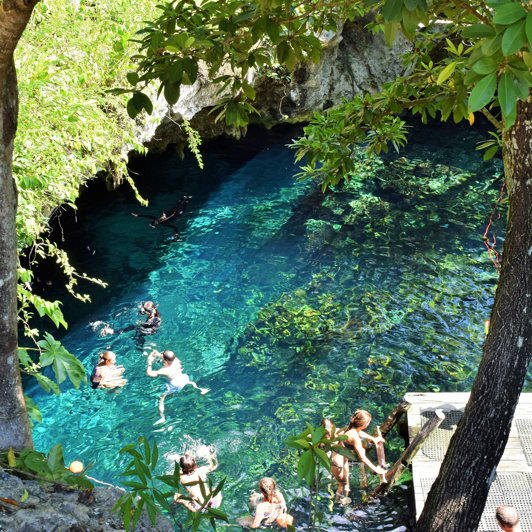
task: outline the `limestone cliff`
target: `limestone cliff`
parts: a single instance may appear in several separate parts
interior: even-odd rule
[[[410,45],[406,39],[398,37],[392,48],[387,46],[381,34],[372,35],[364,28],[366,20],[346,24],[339,33],[322,36],[323,50],[319,65],[310,63],[298,64],[290,76],[266,75],[254,72],[251,81],[257,92],[255,106],[261,114],[255,120],[269,127],[284,121],[303,122],[309,119],[313,113],[339,104],[343,98],[351,98],[358,94],[367,92],[375,93],[384,82],[392,80],[403,71],[400,55],[408,50]],[[204,73],[200,71],[197,81],[191,86],[182,86],[180,100],[173,106],[169,106],[161,97],[158,101],[154,113],[144,124],[139,134],[150,152],[162,152],[171,144],[176,144],[179,150],[186,146],[185,135],[180,124],[182,116],[186,117],[205,141],[221,135],[238,136],[242,133],[227,127],[221,120],[215,124],[216,114],[210,112],[217,99],[217,87],[211,84]]]

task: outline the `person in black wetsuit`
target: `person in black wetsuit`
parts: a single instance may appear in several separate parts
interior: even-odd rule
[[[139,310],[139,313],[148,315],[148,317],[145,323],[141,324],[133,324],[121,330],[115,331],[119,334],[133,330],[136,330],[135,337],[140,348],[145,344],[145,337],[156,333],[162,322],[161,316],[155,304],[151,301],[146,301]]]
[[[173,223],[177,218],[183,215],[192,196],[183,196],[171,210],[168,215],[164,213],[159,217],[151,216],[153,215],[130,213],[134,216],[139,217],[144,217],[150,219],[149,225],[155,228],[161,224],[174,230],[174,239],[179,241],[180,237],[177,227]]]

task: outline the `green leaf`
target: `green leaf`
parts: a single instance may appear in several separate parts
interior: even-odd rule
[[[146,437],[141,437],[141,442],[143,443],[144,451],[144,455],[145,461],[146,463],[150,463],[151,459],[151,451],[149,443]]]
[[[24,492],[22,496],[21,497],[20,502],[23,503],[28,499],[29,495],[27,490],[25,489],[24,488]]]
[[[495,29],[491,26],[484,24],[474,24],[467,27],[462,31],[462,36],[469,39],[470,38],[474,39],[479,38],[494,38],[496,33]]]
[[[132,97],[128,100],[126,108],[128,114],[133,120],[140,112],[142,110],[137,108],[136,103]]]
[[[25,395],[24,396],[24,397],[28,414],[29,418],[33,420],[38,422],[42,422],[42,415],[39,408],[38,407],[34,402],[32,399]]]
[[[532,53],[524,51],[523,51],[522,55],[523,57],[523,61],[527,66],[530,69],[532,69]],[[532,47],[529,43],[529,45],[532,50]]]
[[[410,40],[414,40],[415,33],[418,26],[419,20],[416,10],[410,10],[405,7],[402,10],[402,27],[406,37]]]
[[[511,128],[515,122],[516,118],[516,114],[517,106],[514,106],[511,111],[508,115],[503,115],[504,119],[504,128],[507,130]]]
[[[180,484],[179,479],[178,479],[172,475],[163,475],[155,477],[160,480],[164,483],[174,488],[179,488]]]
[[[312,444],[315,445],[322,439],[326,432],[324,427],[320,426],[315,429],[315,430],[312,436]]]
[[[497,5],[494,7],[495,13],[493,17],[493,24],[502,24],[507,25],[512,24],[525,17],[527,12],[523,6],[517,1],[513,1]]]
[[[532,51],[532,11],[528,11],[530,12],[527,14],[526,21],[525,30],[528,42],[529,50],[529,52]]]
[[[66,473],[64,462],[63,450],[61,442],[51,448],[48,453],[47,457],[46,462],[48,466],[52,472],[55,478],[58,474],[62,473]]]
[[[303,452],[299,459],[297,469],[297,474],[299,479],[301,480],[307,476],[309,469],[314,467],[314,460],[313,462],[311,451],[307,450],[307,451]]]
[[[118,509],[124,502],[127,498],[131,498],[133,494],[129,493],[124,493],[116,502],[111,511],[114,512],[118,510]]]
[[[492,57],[494,56],[486,57],[482,56],[482,58],[474,63],[473,63],[471,68],[475,72],[479,74],[485,75],[490,74],[498,69],[499,63]]]
[[[124,526],[127,532],[130,528],[131,518],[131,508],[133,500],[132,497],[128,497],[125,501],[121,508],[123,512]]]
[[[397,34],[400,27],[401,26],[399,22],[385,22],[384,27],[384,33],[385,41],[388,46],[392,46],[395,40]]]
[[[38,344],[43,350],[39,360],[42,367],[52,365],[58,384],[62,383],[68,375],[75,388],[79,388],[80,382],[87,382],[85,369],[79,360],[71,354],[57,341],[49,333],[45,333],[44,340],[40,340]]]
[[[491,148],[487,149],[485,153],[484,152],[483,160],[486,161],[492,159],[497,152],[499,148],[498,146],[492,146]]]
[[[401,22],[403,4],[403,0],[386,0],[382,10],[383,15],[386,22]]]
[[[266,20],[266,30],[273,44],[277,44],[279,40],[279,29],[275,21],[269,18],[267,19]]]
[[[473,112],[477,111],[490,103],[493,98],[495,92],[497,80],[496,72],[486,76],[477,83],[471,92],[469,99],[469,110]]]
[[[310,442],[306,439],[288,439],[284,442],[287,446],[298,449],[305,450],[309,449],[310,445]]]
[[[457,63],[453,61],[453,62],[449,63],[440,73],[437,80],[437,85],[441,85],[444,82],[454,73],[456,66]]]
[[[505,56],[511,55],[520,49],[524,45],[526,41],[525,26],[525,20],[520,20],[507,28],[504,33],[502,39],[502,51]]]
[[[323,450],[319,448],[315,448],[314,451],[318,459],[324,468],[326,468],[330,473],[330,461],[327,455]]]
[[[263,35],[267,32],[267,17],[259,17],[255,22],[251,30],[252,39],[254,44],[261,39]]]
[[[135,73],[134,71],[132,72],[128,72],[126,76],[126,77],[128,81],[131,85],[135,85],[138,83],[139,79],[139,76],[136,71]]]
[[[158,460],[159,453],[158,452],[158,448],[156,440],[154,440],[153,443],[152,455],[151,460],[151,468],[154,469],[157,464]]]
[[[151,114],[153,110],[153,105],[149,97],[145,94],[141,92],[137,92],[134,97],[136,97],[141,107],[141,109],[145,109],[148,114]]]
[[[25,457],[23,462],[25,467],[35,472],[44,476],[52,477],[52,472],[48,466],[43,455],[37,452],[31,452]]]
[[[419,0],[404,0],[404,5],[408,10],[412,11],[416,9],[419,3]]]
[[[515,107],[517,98],[515,88],[515,79],[513,75],[509,73],[504,73],[499,80],[498,87],[498,98],[502,113],[506,116],[510,114],[513,107]]]
[[[56,395],[60,395],[61,392],[59,386],[53,381],[44,375],[39,373],[35,373],[34,376],[41,387],[47,392],[52,392]]]
[[[500,34],[494,38],[485,40],[482,42],[481,47],[482,53],[486,56],[490,56],[500,51],[501,47],[502,36]]]
[[[155,498],[162,508],[171,514],[172,513],[172,509],[170,504],[166,498],[160,493],[158,491],[154,491],[153,494],[154,498]]]
[[[256,95],[255,89],[245,80],[243,80],[242,85],[242,87],[243,91],[247,98],[251,99],[249,100],[254,100]]]
[[[124,486],[132,488],[138,490],[146,489],[147,485],[144,483],[136,481],[120,481],[120,484],[124,485]]]

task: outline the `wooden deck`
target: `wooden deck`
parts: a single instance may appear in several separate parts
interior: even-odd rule
[[[532,531],[532,393],[523,393],[516,410],[507,446],[497,469],[497,473],[493,482],[479,527],[477,532],[501,532],[494,517],[495,509],[499,504],[512,504],[519,510],[521,523],[524,531]],[[427,439],[412,461],[413,478],[417,516],[419,516],[431,486],[437,475],[449,442],[469,398],[469,393],[408,393],[404,398],[412,404],[407,414],[409,431],[411,439],[437,408],[442,409],[446,417],[442,424]]]

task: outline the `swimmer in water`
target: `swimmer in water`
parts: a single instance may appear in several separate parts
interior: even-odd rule
[[[128,326],[123,329],[115,331],[118,334],[134,330],[136,331],[135,336],[138,347],[142,348],[145,342],[145,337],[156,333],[162,322],[161,315],[156,306],[152,301],[146,301],[139,310],[139,314],[144,314],[148,316],[146,322],[142,324],[135,324]]]
[[[188,375],[183,373],[180,360],[176,358],[174,353],[169,350],[165,350],[162,354],[154,350],[148,357],[147,375],[154,378],[161,376],[165,377],[167,381],[165,389],[158,402],[158,407],[160,415],[160,419],[155,424],[163,423],[166,420],[164,414],[165,405],[164,402],[167,395],[180,391],[188,384],[201,392],[201,394],[205,394],[211,390],[198,387],[196,383],[190,380]],[[163,362],[163,366],[158,370],[152,370],[152,364],[156,357],[161,358]]]
[[[203,507],[218,508],[222,501],[222,495],[220,491],[214,496],[210,496],[211,492],[207,480],[207,474],[215,470],[218,466],[216,455],[209,455],[207,458],[209,465],[198,467],[195,458],[192,454],[187,452],[180,459],[180,463],[181,471],[180,480],[182,484],[187,490],[192,501],[186,500],[177,492],[174,496],[174,501],[183,505],[192,512],[196,512]]]
[[[269,527],[275,523],[279,526],[283,528],[293,524],[293,517],[287,511],[287,506],[283,495],[277,487],[275,480],[269,477],[263,477],[259,483],[259,487],[260,493],[253,492],[250,497],[250,505],[255,507],[254,517],[244,517],[236,520],[240,526],[252,528],[257,528],[262,526]]]
[[[99,363],[94,369],[91,375],[90,380],[92,388],[111,388],[123,387],[128,381],[122,377],[125,367],[116,365],[116,355],[111,351],[106,351],[99,355]]]
[[[183,215],[192,196],[184,196],[178,202],[170,211],[168,215],[164,213],[159,217],[157,217],[150,215],[131,213],[134,217],[142,217],[150,219],[149,225],[155,228],[161,225],[172,228],[174,231],[174,240],[179,240],[180,236],[178,230],[174,224],[173,226],[174,221],[179,217]]]

